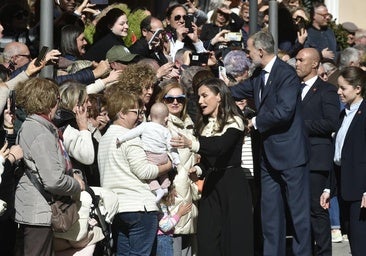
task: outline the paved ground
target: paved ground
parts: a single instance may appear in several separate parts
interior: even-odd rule
[[[348,241],[344,241],[340,243],[332,243],[332,256],[351,256],[350,249]],[[291,239],[288,239],[287,242],[287,251],[286,256],[293,256],[291,248]]]
[[[340,243],[332,243],[332,256],[347,256],[351,255],[350,250],[349,243],[344,241]]]

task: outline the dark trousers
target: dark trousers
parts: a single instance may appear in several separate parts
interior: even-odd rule
[[[198,239],[198,255],[203,256],[235,256],[239,255],[246,256],[253,256],[253,225],[252,214],[251,195],[244,171],[240,168],[227,168],[229,169],[212,172],[206,176],[199,208],[198,225],[197,237]]]
[[[331,237],[331,231],[329,214],[328,210],[323,209],[320,205],[320,197],[323,192],[323,190],[326,186],[327,181],[329,172],[325,171],[310,171],[310,185],[311,207],[311,223],[312,237],[313,255],[323,256],[327,255],[328,256],[332,256]]]
[[[352,256],[361,256],[365,255],[366,249],[366,208],[360,208],[361,201],[343,201],[344,205],[344,209],[346,213],[344,217],[346,218],[347,223],[349,223],[348,236],[349,241],[351,249]]]
[[[267,256],[271,255],[275,256],[282,255],[286,255],[286,204],[289,210],[290,218],[293,229],[293,236],[292,245],[293,255],[298,256],[309,256],[311,253],[311,246],[310,239],[311,235],[310,214],[309,170],[305,165],[285,170],[275,170],[265,161],[261,161],[261,206],[262,226],[264,243],[263,244],[263,255]]]
[[[37,226],[25,225],[21,224],[17,231],[16,246],[16,256],[53,256],[53,233],[50,226]]]

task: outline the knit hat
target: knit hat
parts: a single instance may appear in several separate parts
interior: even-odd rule
[[[358,27],[352,22],[345,22],[341,24],[344,29],[348,32],[351,33],[355,33],[358,29]]]
[[[132,54],[126,47],[119,45],[115,45],[108,51],[106,55],[106,60],[107,58],[109,62],[121,61],[120,62],[128,63],[131,62],[134,58],[138,56],[137,54]]]

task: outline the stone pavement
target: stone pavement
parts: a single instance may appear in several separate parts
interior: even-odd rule
[[[343,241],[340,243],[332,243],[332,256],[349,256],[351,255],[350,251],[349,242],[347,241]]]

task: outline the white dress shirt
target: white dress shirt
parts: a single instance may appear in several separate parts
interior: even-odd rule
[[[341,164],[341,155],[344,142],[347,133],[350,125],[355,115],[363,100],[359,101],[359,102],[355,103],[350,106],[346,106],[345,111],[345,116],[343,120],[342,124],[338,132],[336,137],[335,146],[334,163],[338,165],[339,167]]]
[[[313,78],[309,79],[305,82],[304,83],[306,84],[304,88],[302,90],[301,99],[303,100],[308,92],[315,82],[317,80],[318,76],[314,76]]]

